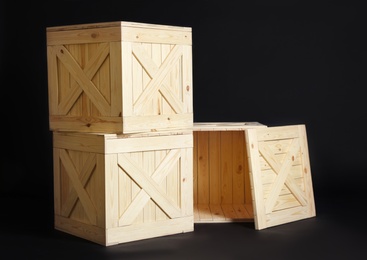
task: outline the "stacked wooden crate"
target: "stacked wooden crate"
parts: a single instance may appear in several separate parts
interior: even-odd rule
[[[193,158],[192,49],[191,28],[126,22],[102,23],[74,25],[47,28],[47,43],[50,128],[53,132],[54,174],[54,198],[55,228],[106,246],[141,239],[193,231]]]
[[[104,23],[73,25],[47,28],[47,43],[50,128],[53,132],[55,228],[74,235],[106,246],[148,238],[194,231],[194,223],[206,223],[244,221],[254,221],[257,230],[315,216],[315,211],[305,125],[270,127],[255,122],[193,123],[192,41],[191,28],[172,26],[125,22]]]

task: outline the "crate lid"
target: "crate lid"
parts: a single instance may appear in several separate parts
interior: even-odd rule
[[[142,23],[138,22],[120,21],[115,21],[113,22],[90,23],[57,26],[48,27],[45,29],[49,32],[61,31],[65,31],[85,29],[94,29],[98,28],[117,27],[130,27],[135,28],[156,29],[172,30],[176,31],[178,30],[180,31],[184,31],[191,32],[193,28],[189,27],[176,26],[170,25],[156,24]]]

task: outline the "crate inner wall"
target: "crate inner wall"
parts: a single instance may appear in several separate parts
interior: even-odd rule
[[[194,219],[195,223],[225,222],[232,222],[236,221],[245,222],[254,221],[250,180],[249,175],[248,160],[246,148],[245,130],[230,130],[226,131],[216,130],[207,131],[194,131],[194,200]]]

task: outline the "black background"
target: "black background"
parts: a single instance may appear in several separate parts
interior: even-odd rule
[[[365,99],[367,46],[364,38],[366,33],[365,12],[362,6],[352,1],[317,1],[313,3],[306,1],[217,1],[74,1],[41,1],[37,2],[1,1],[0,6],[0,29],[1,113],[2,151],[0,169],[0,187],[2,224],[8,227],[6,232],[17,245],[16,235],[10,236],[11,230],[24,236],[20,230],[27,230],[26,235],[30,237],[37,228],[45,231],[40,236],[50,235],[59,239],[78,243],[78,239],[53,232],[52,141],[48,123],[48,100],[46,46],[46,27],[84,23],[118,21],[129,21],[192,27],[193,44],[194,118],[195,122],[223,121],[256,121],[269,126],[299,124],[306,124],[316,207],[321,220],[324,212],[336,217],[342,216],[350,223],[362,215],[366,176],[367,140],[365,130],[367,115]],[[199,232],[212,232],[220,227],[198,227]],[[30,217],[35,225],[33,229],[26,223]],[[133,250],[123,244],[125,250]],[[360,223],[356,229],[366,225]],[[231,226],[224,231],[230,233]],[[122,254],[125,258],[133,254]]]

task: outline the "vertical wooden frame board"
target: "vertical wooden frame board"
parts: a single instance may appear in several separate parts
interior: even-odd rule
[[[271,127],[260,129],[246,129],[246,145],[248,153],[249,169],[253,201],[255,228],[259,230],[274,226],[308,218],[316,216],[311,174],[305,125],[292,125],[288,126]]]

